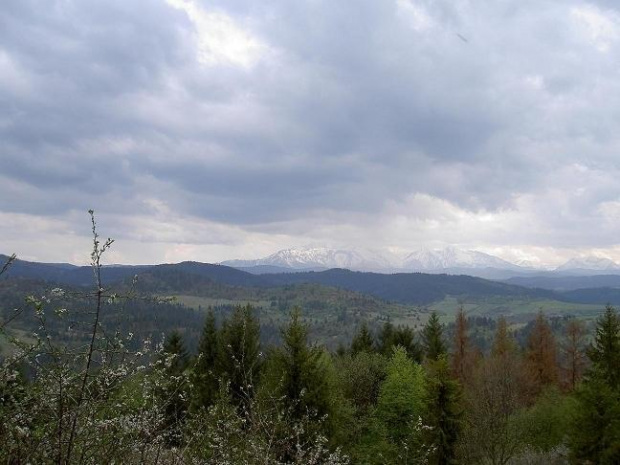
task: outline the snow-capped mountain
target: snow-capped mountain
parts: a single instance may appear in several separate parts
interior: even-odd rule
[[[413,252],[406,256],[403,262],[402,267],[407,270],[416,271],[433,271],[463,269],[480,269],[491,268],[505,270],[522,270],[519,266],[497,257],[482,252],[470,250],[463,250],[452,247],[445,247],[447,248],[433,250],[424,248]]]
[[[620,265],[608,258],[592,256],[587,257],[573,258],[562,265],[556,268],[556,271],[570,271],[585,270],[592,271],[615,272],[620,271]]]
[[[302,247],[282,250],[264,258],[253,260],[233,260],[222,262],[222,264],[239,268],[244,268],[260,266],[271,266],[298,269],[318,269],[341,268],[363,271],[386,271],[398,268],[390,257],[368,250],[358,250],[332,249],[324,247]]]

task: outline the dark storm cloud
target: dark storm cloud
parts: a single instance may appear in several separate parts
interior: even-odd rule
[[[337,211],[350,222],[358,215],[382,218],[387,205],[402,204],[417,194],[440,198],[469,213],[496,213],[519,208],[521,196],[535,196],[540,201],[531,213],[554,232],[575,224],[583,232],[586,224],[576,218],[601,219],[611,211],[599,208],[620,198],[620,188],[610,181],[619,170],[620,87],[617,66],[620,23],[609,2],[374,1],[347,2],[274,0],[261,3],[238,0],[191,2],[139,1],[59,1],[7,0],[0,11],[0,182],[0,211],[48,215],[100,205],[104,211],[125,215],[163,203],[176,213],[249,228],[306,218],[309,226]],[[579,187],[582,194],[568,193],[567,208],[558,210],[556,192]],[[572,243],[595,241],[576,231]],[[612,244],[612,226],[601,241]]]

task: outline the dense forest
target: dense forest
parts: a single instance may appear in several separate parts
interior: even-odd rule
[[[103,285],[101,257],[112,241],[100,242],[93,225],[92,289],[53,287],[42,294],[40,284],[25,277],[3,282],[3,311],[0,332],[4,339],[0,370],[0,460],[10,464],[45,463],[366,464],[620,464],[620,317],[610,305],[594,324],[568,317],[548,319],[542,311],[529,324],[514,328],[505,318],[468,317],[462,306],[451,324],[442,323],[436,313],[428,314],[418,329],[386,319],[357,320],[352,337],[334,348],[310,342],[310,321],[304,317],[305,308],[286,309],[286,320],[270,321],[251,305],[224,306],[199,312],[164,298],[135,293],[134,283],[124,283],[116,293]],[[168,328],[162,340],[152,338],[153,329]],[[159,284],[154,274],[147,289],[155,291]],[[0,274],[5,274],[14,260],[10,257]],[[196,284],[191,278],[181,284],[191,287]],[[356,302],[360,296],[346,294]]]

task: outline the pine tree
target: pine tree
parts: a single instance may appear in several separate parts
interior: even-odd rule
[[[432,427],[430,434],[434,447],[434,451],[431,457],[431,463],[438,465],[447,465],[454,462],[456,445],[462,427],[463,413],[461,388],[456,380],[451,377],[449,365],[445,355],[438,360],[430,362],[428,367],[426,405],[428,426]]]
[[[532,383],[533,395],[538,396],[544,387],[558,383],[558,375],[556,355],[557,351],[555,340],[550,327],[545,318],[542,312],[539,312],[528,340],[526,355],[526,369],[529,379]]]
[[[164,356],[169,358],[170,363],[167,369],[168,374],[173,375],[181,374],[187,367],[189,358],[181,333],[177,330],[173,330],[164,342],[163,349]]]
[[[620,388],[620,320],[614,308],[608,305],[603,316],[598,321],[594,343],[587,353],[592,362],[592,371],[591,375],[602,378],[606,382],[614,389]]]
[[[607,306],[604,315],[598,320],[595,339],[588,352],[592,365],[585,380],[577,391],[578,408],[574,420],[574,425],[570,439],[571,450],[573,457],[582,463],[613,464],[620,463],[620,322],[614,308]]]
[[[213,310],[211,308],[206,317],[198,348],[198,359],[193,369],[192,378],[193,389],[192,402],[192,409],[207,408],[213,404],[219,392],[219,380],[215,368],[218,350],[218,335],[215,317]]]
[[[385,322],[379,335],[379,352],[384,355],[389,356],[392,352],[392,348],[394,344],[394,333],[395,329],[393,324],[389,321]]]
[[[444,341],[443,340],[443,329],[436,312],[433,312],[422,331],[422,339],[425,352],[426,358],[430,360],[439,360],[439,358],[447,353],[447,349]]]
[[[166,378],[164,379],[162,388],[159,393],[164,402],[164,421],[163,428],[165,432],[164,436],[169,445],[177,447],[182,444],[182,430],[186,418],[188,405],[187,382],[184,371],[186,370],[188,363],[188,354],[181,335],[176,329],[165,340],[163,348],[163,355],[166,366],[164,371]]]
[[[351,345],[351,353],[354,355],[361,352],[373,352],[375,345],[374,339],[370,331],[366,322],[363,322],[360,327],[358,331],[354,336]]]
[[[393,349],[399,346],[404,348],[410,358],[417,363],[421,362],[423,357],[422,350],[419,345],[415,340],[415,336],[414,332],[410,327],[401,325],[395,328],[391,322],[386,322],[383,327],[379,339],[379,352],[384,355],[389,357],[393,353]]]
[[[216,359],[216,371],[223,381],[228,383],[232,401],[240,407],[242,411],[249,409],[250,402],[254,395],[260,372],[260,329],[258,321],[254,315],[254,309],[249,305],[236,307],[230,319],[224,321],[221,328]]]

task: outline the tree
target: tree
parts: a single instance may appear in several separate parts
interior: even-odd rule
[[[463,412],[461,387],[451,376],[449,365],[446,356],[441,356],[439,360],[430,362],[428,368],[426,401],[427,423],[431,428],[430,433],[434,450],[431,456],[431,463],[438,465],[446,465],[453,463],[456,453],[456,445],[462,426]]]
[[[387,377],[381,386],[376,413],[386,428],[388,436],[393,442],[397,443],[407,435],[411,422],[414,422],[424,415],[424,401],[426,389],[426,382],[422,367],[409,359],[404,349],[398,346],[394,351],[387,368]]]
[[[360,352],[370,352],[374,351],[375,342],[366,322],[363,322],[357,332],[354,336],[351,345],[351,353],[354,355]]]
[[[242,411],[248,409],[250,405],[250,400],[254,395],[260,372],[261,361],[260,356],[260,329],[258,321],[254,315],[253,308],[249,305],[236,307],[230,319],[223,322],[220,332],[219,342],[216,359],[216,371],[222,382],[228,383],[232,401],[238,405]]]
[[[218,394],[219,388],[219,380],[215,371],[215,368],[218,356],[218,334],[214,312],[210,309],[206,317],[198,348],[198,358],[193,368],[192,377],[193,390],[192,393],[192,409],[196,410],[203,408],[207,408],[213,404]]]
[[[477,366],[471,381],[466,387],[465,398],[467,405],[465,420],[465,426],[460,443],[460,453],[463,463],[489,463],[493,465],[506,465],[518,452],[523,445],[522,435],[512,416],[524,405],[523,378],[520,361],[516,349],[516,344],[508,331],[505,319],[500,317],[497,326],[491,355]]]
[[[447,349],[444,341],[443,340],[443,329],[436,312],[433,312],[422,331],[422,339],[425,352],[426,358],[430,360],[438,360],[443,355],[447,353]]]
[[[281,330],[283,345],[273,350],[266,362],[259,399],[261,403],[269,408],[275,407],[279,413],[275,415],[272,410],[268,414],[282,419],[276,437],[285,437],[304,424],[304,429],[298,434],[304,438],[313,436],[320,432],[330,439],[337,433],[338,423],[343,403],[339,397],[339,386],[334,382],[337,378],[332,371],[331,361],[328,354],[322,348],[308,345],[308,327],[301,320],[301,313],[298,308],[292,312],[289,323]],[[285,462],[292,461],[296,452],[294,443],[280,439],[280,448],[279,457]]]
[[[577,390],[577,408],[574,417],[569,442],[572,457],[579,463],[588,463],[604,465],[620,464],[620,396],[617,390],[613,388],[602,378],[594,377],[585,381]]]
[[[579,381],[581,380],[585,366],[584,339],[585,341],[585,324],[581,321],[574,318],[568,322],[566,329],[566,335],[564,344],[562,346],[562,350],[564,357],[564,365],[565,381],[570,391],[574,391]]]
[[[526,369],[529,381],[531,382],[532,392],[533,396],[538,396],[545,386],[556,385],[558,381],[558,373],[556,355],[557,351],[555,339],[547,322],[542,312],[539,312],[529,337],[526,353]]]
[[[611,388],[616,389],[620,388],[620,321],[614,308],[608,305],[603,315],[598,321],[594,343],[588,351],[588,355],[592,362],[591,376],[599,377],[609,384]]]
[[[390,357],[394,348],[400,346],[404,348],[410,358],[418,363],[422,361],[423,354],[421,348],[415,340],[414,332],[410,327],[401,325],[394,327],[392,323],[388,321],[384,325],[379,337],[379,352],[384,355]]]
[[[188,392],[187,380],[184,372],[188,364],[188,354],[185,348],[181,334],[176,329],[166,339],[164,343],[162,356],[165,364],[165,377],[160,395],[164,403],[164,423],[163,427],[165,440],[169,445],[177,447],[182,443],[182,430],[186,418],[188,405]]]
[[[457,314],[456,319],[454,342],[454,351],[452,359],[452,372],[458,381],[464,384],[467,378],[471,375],[472,363],[472,357],[467,330],[467,321],[463,307],[461,306]]]
[[[571,453],[575,459],[600,464],[616,464],[620,462],[620,322],[614,308],[608,305],[598,322],[594,342],[588,351],[588,355],[592,363],[585,380],[577,390],[578,407],[570,438]]]
[[[516,349],[516,344],[509,332],[506,319],[502,316],[497,321],[496,333],[495,333],[491,352],[493,356],[503,356],[512,352]]]

